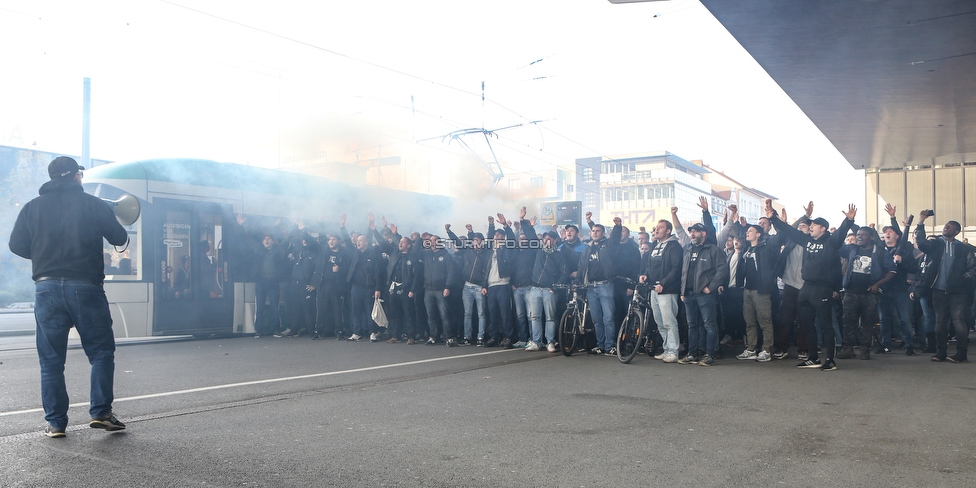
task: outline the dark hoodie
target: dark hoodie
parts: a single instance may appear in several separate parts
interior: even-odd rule
[[[774,215],[769,221],[780,235],[804,247],[801,276],[805,284],[836,288],[840,285],[840,258],[839,251],[842,246],[849,230],[853,224],[852,220],[846,218],[836,232],[832,234],[827,230],[819,239],[815,239],[810,235],[806,234],[790,226]]]
[[[128,238],[125,228],[117,221],[111,208],[102,200],[84,192],[82,186],[72,178],[60,178],[43,183],[39,191],[39,196],[26,204],[19,214],[10,236],[9,247],[14,254],[32,260],[32,277],[36,280],[41,277],[53,277],[83,280],[99,284],[104,281],[103,236],[111,244],[118,246],[124,245]]]

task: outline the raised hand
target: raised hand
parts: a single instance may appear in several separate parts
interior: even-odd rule
[[[699,204],[698,206],[702,209],[709,212],[710,206],[706,197],[702,196],[699,199]]]
[[[592,222],[592,213],[591,211],[587,211],[585,214],[585,218],[586,222]]]
[[[504,226],[508,226],[509,225],[503,214],[497,212],[496,217],[497,215],[497,220],[500,224]]]
[[[387,221],[385,218],[385,216],[381,216],[381,223],[382,227],[386,228],[388,226]]]
[[[451,224],[448,223],[444,225],[445,231],[446,231],[450,232]]]
[[[745,227],[747,224],[748,223],[746,218],[744,217],[739,217],[739,222],[741,226]]]
[[[620,217],[614,217],[613,220],[614,226],[617,226],[622,225],[622,221]]]
[[[242,214],[238,213],[237,216],[237,221],[238,225],[242,226],[243,225],[245,221],[245,217]]]
[[[639,227],[639,231],[642,233],[646,233],[646,228],[644,226],[640,226],[642,227]]]
[[[346,220],[346,215],[344,214],[343,213],[340,217],[340,226],[343,227],[345,226]]]
[[[787,222],[788,222],[787,214],[786,211],[785,206],[784,208],[781,212],[781,213],[780,217],[782,221]]]
[[[473,232],[473,228],[472,224],[466,224],[465,227],[468,232]]]
[[[815,202],[811,201],[808,204],[808,206],[804,207],[806,217],[809,218],[812,216],[814,208],[814,203]]]
[[[537,216],[533,216],[530,220],[530,225],[534,227],[536,224],[537,220]]]
[[[527,208],[524,206],[522,206],[519,215],[519,220],[524,220],[527,212]]]
[[[765,211],[767,218],[771,218],[775,215],[775,211],[773,208],[771,199],[766,199],[764,200],[765,206]]]
[[[397,234],[398,230],[397,226],[393,223],[390,223],[389,226],[392,234]]]
[[[729,219],[729,212],[727,208],[724,212],[723,216],[723,220],[722,222],[723,226],[726,225]]]
[[[886,203],[886,204],[884,208],[885,210],[892,219],[896,216],[896,207],[890,204],[891,203]]]
[[[371,230],[375,230],[376,229],[376,225],[374,216],[371,212],[367,214],[368,225]]]
[[[853,221],[856,215],[856,208],[853,203],[849,205],[848,209],[846,212],[842,211],[847,218]]]
[[[489,215],[488,218],[488,222],[489,224],[493,224],[494,222],[494,217]]]
[[[672,206],[671,208],[671,212],[672,216],[676,216],[678,211],[678,207],[676,206]]]
[[[296,221],[298,230],[304,230],[306,227],[304,220],[300,220],[302,219]]]

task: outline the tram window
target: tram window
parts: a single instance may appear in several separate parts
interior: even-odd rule
[[[219,213],[205,212],[200,215],[200,237],[197,244],[199,253],[198,258],[200,269],[200,291],[199,298],[204,299],[208,298],[212,299],[224,297],[224,293],[226,262],[223,255],[222,217]]]
[[[104,272],[107,280],[113,281],[120,280],[138,280],[142,278],[140,258],[141,254],[139,233],[137,226],[141,225],[141,221],[127,228],[129,243],[125,246],[116,247],[103,240]]]
[[[189,212],[183,211],[166,211],[162,232],[162,242],[166,252],[164,267],[166,271],[164,281],[170,292],[166,296],[176,299],[192,299],[193,282],[191,278],[192,266],[190,240],[191,216]]]

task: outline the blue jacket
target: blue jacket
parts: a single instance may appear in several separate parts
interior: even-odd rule
[[[871,278],[872,284],[878,282],[889,272],[896,272],[897,268],[893,260],[892,255],[887,252],[884,246],[876,243],[872,243],[872,261]],[[867,293],[867,290],[850,290],[849,287],[853,270],[852,262],[856,257],[859,246],[854,244],[844,244],[840,251],[840,255],[847,258],[847,262],[842,285],[846,291],[853,293]]]

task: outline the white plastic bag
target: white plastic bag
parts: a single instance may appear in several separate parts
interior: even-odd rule
[[[383,300],[375,297],[371,317],[376,323],[379,327],[388,328],[388,320],[384,309],[382,305]]]

